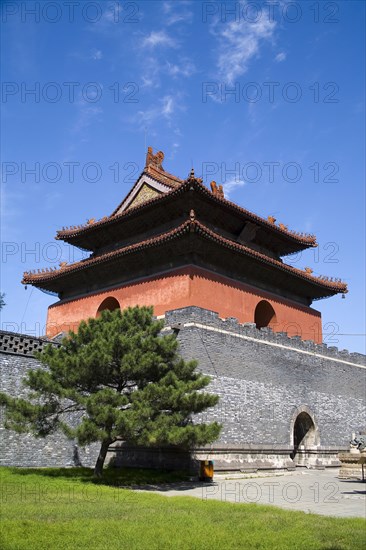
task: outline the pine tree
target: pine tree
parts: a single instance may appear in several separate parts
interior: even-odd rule
[[[100,317],[81,322],[76,333],[70,332],[59,348],[49,344],[38,357],[45,366],[29,372],[24,382],[30,391],[29,399],[15,398],[0,393],[0,403],[6,406],[6,427],[21,433],[30,432],[37,436],[45,436],[60,428],[67,436],[76,438],[79,444],[84,445],[99,441],[101,446],[94,472],[96,476],[101,477],[105,459],[109,446],[118,439],[135,444],[149,446],[174,445],[187,449],[214,441],[219,435],[221,426],[215,422],[209,423],[193,422],[193,415],[217,404],[218,396],[201,391],[210,383],[210,378],[196,371],[197,361],[184,361],[178,353],[178,343],[174,334],[160,335],[164,322],[153,319],[153,308],[135,307],[123,310],[103,311]],[[72,420],[72,412],[82,415],[77,426]]]

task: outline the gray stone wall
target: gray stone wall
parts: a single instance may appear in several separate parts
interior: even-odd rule
[[[99,449],[99,445],[92,445],[85,448],[78,448],[75,441],[68,440],[61,432],[45,438],[37,438],[29,434],[18,434],[3,427],[4,415],[4,410],[1,406],[0,411],[0,465],[11,466],[46,467],[75,466],[81,462],[84,466],[94,466]],[[21,382],[28,371],[40,367],[40,362],[34,358],[34,353],[41,350],[48,343],[56,344],[45,339],[29,337],[25,335],[0,331],[0,390],[14,397],[26,397],[27,391]]]
[[[351,434],[365,428],[365,399],[366,379],[365,356],[319,345],[265,329],[257,330],[253,324],[240,325],[235,319],[221,320],[216,313],[193,306],[169,312],[165,316],[167,332],[174,330],[178,338],[182,355],[187,359],[198,359],[200,371],[210,375],[212,380],[208,390],[220,395],[219,405],[198,417],[204,421],[216,420],[224,425],[220,440],[210,447],[196,450],[196,458],[215,458],[217,469],[247,469],[251,467],[291,467],[290,453],[293,448],[293,427],[297,413],[308,410],[314,420],[319,438],[316,449],[309,451],[317,465],[321,456],[325,465],[332,465],[338,452],[347,449]],[[70,466],[80,463],[93,467],[99,448],[98,444],[82,449],[77,449],[74,442],[60,434],[44,439],[37,439],[30,435],[18,435],[0,426],[1,448],[0,464],[20,466]],[[0,389],[15,396],[26,395],[21,381],[28,370],[40,366],[32,354],[48,342],[44,340],[8,333],[0,333]],[[130,455],[134,464],[163,466],[164,458],[160,451],[150,452],[136,448],[126,453],[118,451],[109,453],[120,464],[124,464]],[[175,459],[171,453],[167,465]]]
[[[178,335],[182,355],[187,359],[196,358],[199,362],[199,369],[212,376],[211,390],[220,395],[220,401],[214,411],[205,412],[204,418],[216,419],[225,425],[219,443],[227,445],[235,444],[246,445],[250,444],[293,445],[293,424],[297,411],[303,406],[311,412],[319,430],[320,445],[344,447],[348,445],[352,433],[364,428],[366,415],[365,400],[366,379],[365,356],[301,340],[297,337],[291,338],[282,333],[274,333],[269,329],[257,330],[253,324],[239,325],[236,319],[221,320],[216,313],[194,307],[190,307],[166,313],[166,325],[174,328]]]

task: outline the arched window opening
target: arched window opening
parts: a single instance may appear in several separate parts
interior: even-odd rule
[[[106,310],[113,311],[117,309],[120,309],[120,305],[118,301],[118,300],[113,297],[108,297],[101,303],[97,311],[97,317],[99,317],[100,316],[102,311]]]
[[[274,310],[270,303],[262,299],[257,305],[255,311],[254,321],[257,329],[264,327],[269,327],[273,328],[276,322],[276,315]]]

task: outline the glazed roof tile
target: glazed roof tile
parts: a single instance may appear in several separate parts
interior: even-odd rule
[[[94,223],[63,229],[57,232],[56,239],[62,240],[93,232],[95,228],[109,225],[139,214],[153,205],[163,201],[168,203],[171,198],[183,193],[192,186],[207,196],[213,201],[240,214],[261,225],[267,229],[301,244],[313,247],[317,247],[316,236],[297,232],[288,229],[284,226],[281,227],[234,203],[225,198],[214,194],[208,189],[203,184],[200,180],[191,177],[183,181],[179,180],[180,184],[175,186],[171,191],[152,198],[140,204],[133,206],[119,214],[115,214],[119,207],[115,211],[111,216],[103,218]]]
[[[150,165],[145,168],[144,172],[157,181],[166,185],[170,187],[175,188],[183,183],[183,180],[167,172],[152,165]]]
[[[60,268],[42,270],[39,272],[25,272],[22,280],[23,284],[33,284],[40,287],[42,282],[46,282],[63,276],[98,264],[107,262],[116,258],[152,247],[157,247],[161,244],[177,238],[186,233],[192,232],[200,234],[206,239],[214,241],[222,246],[236,251],[271,266],[336,293],[347,293],[347,284],[339,280],[334,280],[327,277],[317,277],[306,271],[293,267],[246,246],[230,240],[216,233],[200,222],[196,219],[193,212],[190,219],[179,226],[162,234],[128,246],[83,260],[70,265],[65,265]]]

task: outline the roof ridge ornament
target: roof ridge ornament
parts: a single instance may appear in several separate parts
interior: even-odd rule
[[[224,197],[225,199],[224,194],[223,185],[220,184],[218,187],[216,181],[212,180],[210,184],[211,190],[213,195],[223,199]]]
[[[155,154],[153,154],[153,147],[149,146],[147,151],[145,169],[149,166],[154,166],[154,167],[159,169],[160,170],[165,171],[162,165],[164,158],[164,153],[161,151],[159,151]]]
[[[201,184],[203,183],[203,179],[199,177],[196,177],[195,172],[193,166],[192,168],[187,179],[184,181],[192,182],[196,182]],[[192,187],[191,189],[193,189]]]

